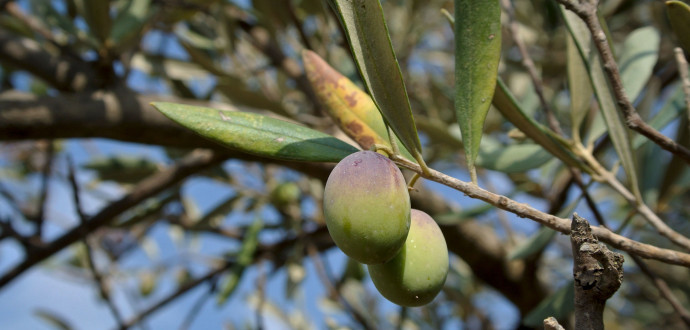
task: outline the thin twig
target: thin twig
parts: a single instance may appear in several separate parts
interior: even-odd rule
[[[307,244],[307,250],[312,260],[317,271],[317,275],[326,289],[327,289],[331,296],[336,298],[342,305],[364,329],[375,329],[369,325],[366,318],[358,311],[352,307],[350,303],[345,299],[335,287],[332,280],[331,280],[326,272],[322,259],[313,243],[309,242]]]
[[[667,300],[678,315],[685,324],[688,329],[690,329],[690,314],[678,300],[665,281],[653,272],[643,260],[635,255],[630,255],[631,257],[641,270],[643,274],[645,274],[659,291],[662,297]]]
[[[224,155],[205,150],[198,150],[191,153],[174,165],[163,171],[154,174],[142,181],[132,189],[130,193],[105,207],[85,223],[80,225],[64,234],[44,247],[36,249],[19,264],[3,274],[0,278],[0,289],[35,265],[72,244],[79,241],[85,236],[111,221],[116,217],[135,205],[148,198],[176,184],[189,176],[209,167],[219,163],[227,157]]]
[[[546,100],[544,93],[543,82],[539,76],[534,63],[524,43],[519,37],[519,27],[515,17],[515,11],[510,0],[501,0],[502,6],[508,17],[510,34],[521,55],[521,62],[527,71],[532,81],[534,88],[542,107],[542,109],[546,117],[549,128],[559,135],[563,135],[559,122],[550,106]]]
[[[209,290],[198,298],[198,299],[190,309],[187,315],[181,325],[179,330],[185,330],[189,328],[195,318],[199,313],[204,304],[209,301],[209,297],[215,292],[215,285],[212,283],[209,288]]]
[[[88,241],[88,236],[83,237],[83,243],[85,246],[88,265],[94,279],[98,287],[101,297],[106,303],[118,326],[122,327],[124,324],[124,320],[122,317],[110,295],[108,288],[102,275],[97,269],[93,255],[92,249]],[[80,219],[80,223],[83,225],[88,221],[88,217],[84,214],[81,202],[79,186],[78,186],[73,165],[71,158],[67,157],[68,173],[68,178],[72,189],[74,202],[76,211]]]
[[[257,286],[258,296],[259,300],[258,300],[255,314],[256,318],[256,329],[260,330],[264,329],[263,320],[263,308],[265,303],[266,279],[266,273],[263,269],[263,263],[259,262],[257,265],[257,271],[259,274],[257,280]]]
[[[469,197],[481,200],[497,207],[515,214],[519,217],[528,218],[564,234],[570,234],[570,220],[551,215],[538,210],[526,204],[516,202],[507,197],[487,191],[473,184],[456,179],[438,171],[430,169],[428,174],[424,174],[418,165],[400,157],[394,157],[394,161],[399,165],[418,173],[429,180],[440,183],[463,193]],[[660,248],[652,245],[642,243],[614,233],[605,228],[593,226],[592,231],[598,239],[614,247],[627,252],[639,255],[640,257],[658,260],[666,263],[690,267],[690,254],[672,250]]]
[[[42,240],[43,226],[45,215],[46,203],[48,195],[50,176],[50,172],[52,171],[54,151],[54,142],[49,140],[44,142],[47,143],[47,148],[45,152],[45,157],[46,157],[44,165],[41,171],[41,190],[38,203],[38,211],[35,218],[35,226],[33,237],[32,239],[41,242]]]
[[[687,163],[690,163],[690,151],[670,138],[664,135],[643,121],[632,104],[625,91],[622,82],[619,70],[611,49],[606,35],[599,21],[597,13],[598,0],[573,1],[575,0],[555,0],[560,3],[567,9],[572,11],[584,21],[592,35],[592,39],[601,57],[604,70],[611,86],[618,105],[625,119],[625,124],[631,129],[643,135],[664,149],[678,156]]]
[[[186,283],[181,286],[174,292],[165,298],[141,312],[132,318],[126,321],[120,329],[127,329],[139,323],[155,312],[169,303],[175,300],[203,283],[212,279],[216,276],[225,271],[234,265],[234,263],[227,263],[215,269],[210,271],[205,275]]]
[[[688,117],[688,125],[690,125],[690,79],[688,71],[688,64],[685,58],[683,51],[679,46],[674,49],[676,59],[678,66],[679,75],[680,75],[685,98],[686,110],[686,114]]]
[[[5,5],[5,11],[14,17],[22,22],[30,28],[35,31],[48,41],[56,45],[58,45],[53,34],[40,20],[33,16],[28,15],[22,11],[18,4],[13,1],[10,2]]]
[[[115,320],[119,327],[124,327],[124,320],[117,307],[111,297],[108,288],[102,275],[97,269],[94,259],[91,247],[86,237],[82,240],[86,248],[86,253],[88,260],[88,265],[94,279],[98,287],[101,298],[105,301]]]

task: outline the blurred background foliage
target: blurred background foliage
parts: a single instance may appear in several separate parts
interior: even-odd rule
[[[188,158],[194,146],[221,150],[163,119],[148,106],[149,101],[168,100],[256,112],[293,120],[351,142],[322,110],[303,72],[300,53],[305,49],[313,50],[341,73],[362,86],[342,29],[325,0],[112,0],[0,1],[0,131],[0,191],[1,249],[24,248],[17,264],[108,206],[118,210],[105,224],[87,232],[47,264],[31,265],[65,275],[65,280],[91,283],[110,307],[116,324],[124,328],[147,322],[145,318],[174,299],[186,300],[190,310],[177,321],[184,327],[202,322],[193,319],[200,308],[219,309],[212,302],[241,301],[251,312],[226,321],[228,328],[256,328],[279,323],[291,328],[457,328],[539,328],[544,317],[554,315],[567,324],[572,311],[571,254],[569,238],[434,184],[424,183],[412,197],[412,206],[430,212],[442,226],[452,255],[451,271],[442,294],[426,308],[400,309],[377,295],[362,266],[340,255],[325,232],[320,198],[330,165],[278,162],[232,152],[149,197],[118,209],[114,202],[137,191],[145,178],[163,173]],[[453,0],[384,0],[382,4],[421,138],[427,165],[468,181],[460,135],[453,108],[454,66],[453,31],[441,10],[452,12]],[[549,0],[513,1],[514,21],[503,12],[503,43],[499,74],[525,111],[537,121],[548,124],[514,39],[524,42],[543,83],[543,93],[567,138],[581,138],[607,168],[621,166],[594,102],[588,102],[579,123],[572,123],[568,68],[568,35],[557,2]],[[688,126],[673,48],[678,45],[662,1],[606,0],[599,7],[628,90],[645,121],[687,146]],[[594,219],[568,169],[491,108],[485,124],[478,171],[480,186],[566,218],[573,211]],[[675,230],[688,235],[689,174],[686,165],[646,140],[632,134],[640,188],[644,201]],[[607,305],[606,323],[610,329],[683,328],[681,318],[660,294],[657,286],[626,256],[624,285]],[[631,238],[663,247],[671,245],[635,214],[627,201],[607,186],[594,182],[587,188],[609,226]],[[688,306],[688,269],[649,261],[649,271],[665,281],[682,305]],[[80,316],[37,311],[36,315],[61,328],[78,324]],[[184,295],[198,286],[207,288],[198,303]],[[267,283],[279,281],[284,292],[267,292]],[[318,287],[319,296],[304,295],[308,287]],[[81,202],[77,205],[71,195],[76,186]],[[128,301],[111,299],[126,292]]]

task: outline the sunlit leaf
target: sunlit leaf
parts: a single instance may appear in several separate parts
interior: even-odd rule
[[[571,34],[584,61],[585,61],[595,94],[599,103],[599,107],[604,118],[608,129],[608,133],[625,171],[628,181],[631,190],[636,197],[641,200],[636,168],[629,132],[624,123],[621,112],[617,108],[613,93],[605,75],[601,58],[598,52],[592,43],[591,37],[585,24],[577,15],[560,6]]]
[[[658,31],[652,26],[635,29],[626,39],[620,52],[619,67],[624,88],[631,100],[635,100],[638,96],[646,84],[653,73],[653,69],[657,61],[660,43],[660,36]]]
[[[667,13],[674,32],[679,41],[680,45],[686,52],[690,52],[690,6],[680,1],[667,1],[666,3]]]
[[[462,134],[468,168],[472,177],[472,181],[476,182],[475,160],[478,156],[483,129],[484,121],[489,110],[495,89],[501,50],[501,38],[500,5],[498,0],[475,1],[471,0],[455,0],[455,22],[454,26],[455,36],[455,109],[458,123]]]
[[[557,291],[543,300],[540,304],[527,314],[523,320],[523,324],[532,327],[543,327],[543,320],[552,316],[558,319],[565,317],[574,310],[574,281],[569,281]]]
[[[304,51],[302,55],[307,76],[325,109],[343,131],[360,145],[364,149],[369,149],[374,144],[382,144],[390,146],[387,138],[388,134],[382,117],[370,96],[363,91],[347,78],[338,72],[312,51]],[[414,159],[402,145],[401,152],[410,159]],[[395,136],[396,142],[400,145],[401,141]]]
[[[418,162],[422,162],[421,146],[415,125],[407,93],[400,69],[391,43],[383,13],[379,0],[329,0],[335,8],[341,22],[345,28],[346,34],[359,70],[373,99],[387,123]]]
[[[329,135],[295,124],[269,117],[251,113],[218,110],[210,108],[162,102],[152,103],[156,108],[168,117],[204,137],[233,149],[265,157],[286,160],[322,162],[337,162],[348,155],[358,150],[354,147]]]
[[[243,241],[234,263],[229,272],[222,281],[219,293],[217,297],[217,301],[219,305],[223,304],[227,300],[237,287],[245,270],[252,262],[254,254],[259,243],[258,236],[264,224],[262,220],[257,218],[246,230]]]

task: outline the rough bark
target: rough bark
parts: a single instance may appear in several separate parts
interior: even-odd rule
[[[27,93],[11,92],[0,94],[0,140],[20,140],[74,138],[106,138],[129,142],[185,148],[201,147],[221,150],[219,146],[204,139],[167,118],[149,104],[154,101],[169,101],[170,97],[151,95],[141,96],[123,87],[107,92],[81,93],[56,97],[47,96],[37,97]],[[191,100],[176,99],[171,101],[182,103],[201,103]]]
[[[610,251],[593,236],[590,226],[586,219],[574,214],[571,226],[571,241],[574,260],[573,272],[575,289],[575,329],[604,330],[603,314],[606,301],[616,292],[622,283],[624,258],[621,254]]]
[[[32,39],[21,37],[0,29],[0,63],[18,69],[27,71],[42,79],[59,90],[72,92],[95,89],[103,83],[98,80],[92,66],[80,59],[68,55],[60,54],[60,50],[53,46],[54,52],[49,52],[45,46]]]

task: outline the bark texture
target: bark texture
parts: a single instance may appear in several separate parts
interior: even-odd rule
[[[623,275],[623,265],[624,259],[622,255],[611,251],[594,237],[590,226],[586,219],[574,214],[571,226],[571,241],[574,260],[573,272],[575,289],[575,329],[600,330],[604,329],[603,314],[606,301],[616,292],[622,283]]]

